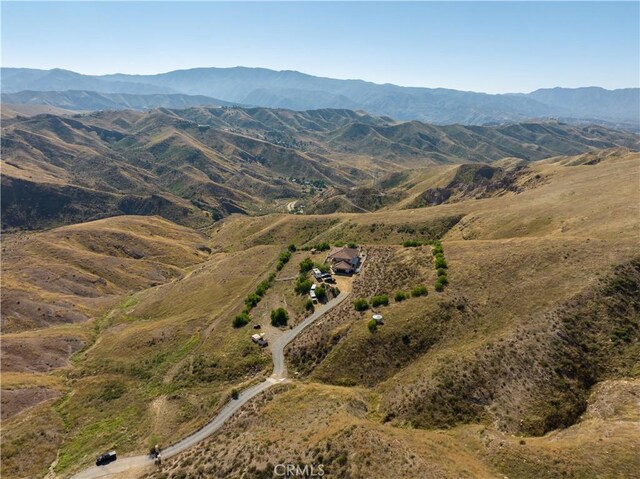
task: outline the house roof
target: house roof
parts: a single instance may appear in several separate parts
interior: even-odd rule
[[[340,261],[339,261],[333,265],[334,270],[341,269],[347,270],[351,270],[352,269],[352,265],[346,261],[342,260]]]
[[[341,260],[350,261],[354,258],[358,256],[358,251],[356,248],[340,247],[334,247],[329,253],[327,257],[334,260]]]

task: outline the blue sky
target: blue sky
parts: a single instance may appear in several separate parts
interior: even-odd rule
[[[203,66],[229,67],[238,65],[302,71],[306,73],[337,78],[351,78],[410,86],[440,87],[489,92],[526,92],[543,87],[602,86],[608,88],[638,87],[640,82],[640,7],[638,2],[526,2],[324,3],[302,2],[298,3],[112,2],[107,3],[75,2],[64,3],[2,2],[2,66],[65,69],[91,74],[122,73],[153,73]]]

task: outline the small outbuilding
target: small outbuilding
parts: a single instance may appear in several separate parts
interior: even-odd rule
[[[373,314],[372,319],[376,321],[376,323],[380,325],[384,324],[383,317],[381,314],[375,313],[377,314]]]

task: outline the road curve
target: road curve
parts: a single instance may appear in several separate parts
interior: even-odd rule
[[[297,335],[327,312],[341,303],[348,297],[349,293],[342,292],[335,298],[316,308],[315,312],[306,318],[294,328],[287,330],[271,345],[272,356],[274,367],[272,375],[264,381],[248,388],[240,393],[238,399],[232,400],[225,405],[215,418],[200,429],[177,443],[161,451],[162,458],[167,459],[191,447],[216,432],[237,411],[251,399],[274,385],[287,381],[287,371],[284,353],[284,349]],[[72,479],[91,479],[104,477],[123,472],[130,469],[144,466],[153,465],[153,460],[147,455],[125,457],[105,466],[94,466],[84,470],[72,477]]]

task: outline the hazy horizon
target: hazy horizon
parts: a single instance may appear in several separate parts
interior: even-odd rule
[[[2,2],[2,54],[4,67],[48,69],[59,68],[89,75],[123,74],[152,74],[212,66],[229,69],[235,66],[296,71],[315,76],[340,79],[353,79],[411,87],[440,88],[489,93],[526,93],[542,88],[572,88],[596,86],[608,89],[637,88],[640,84],[640,35],[637,23],[640,7],[637,2],[526,2],[323,3],[291,2],[280,3],[126,2],[96,3]]]

